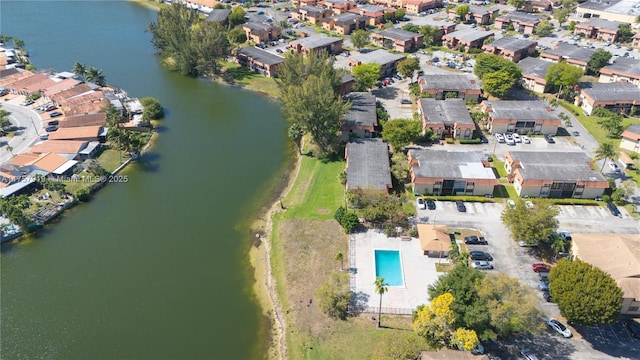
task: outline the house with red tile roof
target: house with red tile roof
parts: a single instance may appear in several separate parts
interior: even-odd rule
[[[86,126],[82,127],[72,127],[60,128],[56,131],[49,133],[49,141],[54,140],[71,140],[92,141],[96,141],[105,142],[107,135],[106,129],[100,126]]]

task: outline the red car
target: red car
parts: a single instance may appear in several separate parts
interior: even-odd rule
[[[551,266],[547,264],[541,263],[535,263],[533,264],[532,265],[532,270],[535,272],[550,272],[551,268]]]

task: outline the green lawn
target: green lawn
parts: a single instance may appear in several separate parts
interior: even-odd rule
[[[238,64],[233,62],[222,62],[221,65],[225,74],[223,77],[226,83],[238,85],[253,90],[264,93],[270,96],[277,97],[279,91],[276,83],[274,79],[255,73],[247,69],[242,67]]]
[[[99,165],[107,171],[111,173],[121,165],[128,158],[123,151],[122,155],[121,152],[117,150],[107,149],[102,152],[97,159]]]
[[[505,164],[504,162],[500,161],[494,160],[493,164],[494,168],[498,174],[498,175],[500,178],[504,178],[508,176],[508,174],[504,166]]]

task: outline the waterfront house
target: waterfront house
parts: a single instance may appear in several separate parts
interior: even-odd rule
[[[532,40],[516,38],[517,37],[502,37],[502,38],[495,40],[490,43],[483,45],[482,49],[486,53],[498,55],[513,62],[517,62],[526,57],[535,53],[536,51],[537,42]]]
[[[44,175],[60,176],[69,174],[74,166],[79,162],[75,160],[70,160],[64,157],[54,153],[42,153],[38,154],[32,153],[23,153],[15,156],[10,163],[18,167],[23,171],[29,173],[35,170],[39,170]]]
[[[418,103],[419,107],[419,112],[422,122],[423,132],[429,129],[441,139],[449,138],[460,139],[472,139],[476,126],[467,109],[464,100],[455,98],[444,100],[437,100],[430,98],[421,98]]]
[[[640,124],[633,124],[626,129],[622,134],[622,139],[620,144],[620,148],[624,149],[640,154]]]
[[[579,94],[575,97],[575,106],[581,106],[585,114],[590,115],[596,107],[602,107],[615,112],[629,114],[632,108],[640,104],[640,89],[631,83],[625,82],[618,82],[614,83],[578,83],[576,86]]]
[[[60,128],[56,131],[49,134],[49,140],[70,140],[93,141],[106,142],[107,138],[107,130],[100,126],[85,126],[81,127],[72,127]]]
[[[525,135],[530,133],[535,134],[550,134],[555,135],[558,129],[561,125],[561,121],[546,102],[539,100],[530,101],[506,100],[500,100],[496,101],[482,101],[482,110],[488,114],[489,131],[494,134],[497,133],[516,133]]]
[[[376,134],[376,127],[378,127],[376,105],[376,97],[370,93],[366,92],[352,92],[345,97],[346,100],[351,102],[351,107],[346,113],[345,118],[342,122],[340,127],[342,140],[347,141],[352,138],[369,138]]]
[[[454,151],[423,149],[410,149],[408,153],[412,187],[413,193],[420,194],[444,196],[451,195],[463,195],[484,196],[493,194],[494,186],[498,184],[495,173],[486,161],[484,151]]]
[[[520,67],[522,71],[522,84],[524,88],[539,93],[544,93],[546,88],[546,75],[549,67],[552,63],[550,62],[530,57],[526,57],[518,62],[518,67]]]
[[[54,153],[62,156],[66,158],[71,160],[79,158],[79,153],[87,147],[89,143],[88,141],[70,140],[47,140],[33,146],[31,149],[31,152],[36,154],[47,153]]]
[[[239,49],[236,54],[236,61],[242,66],[250,70],[265,76],[273,78],[277,76],[277,68],[284,60],[284,58],[256,47],[249,46]]]
[[[99,112],[91,114],[84,114],[71,116],[67,116],[63,119],[59,121],[59,127],[62,128],[73,127],[96,126],[104,126],[107,124],[106,113],[104,112]]]
[[[609,186],[607,179],[599,172],[591,168],[591,160],[582,152],[563,152],[561,157],[555,152],[549,152],[507,151],[505,155],[505,169],[508,173],[508,179],[513,182],[514,188],[520,197],[578,198],[592,199],[601,197]]]
[[[59,106],[62,101],[83,95],[94,91],[88,84],[84,83],[73,87],[66,90],[61,91],[50,96],[51,100]]]
[[[389,156],[388,145],[380,139],[362,139],[354,138],[348,142],[345,150],[346,168],[346,190],[353,192],[377,192],[388,193],[392,186]]]
[[[390,49],[400,52],[409,52],[418,50],[422,46],[423,40],[423,35],[404,30],[397,28],[389,28],[381,31],[373,32],[370,37],[373,45]]]
[[[424,75],[419,77],[418,82],[420,91],[429,93],[431,97],[438,100],[442,100],[446,98],[450,98],[453,94],[455,98],[465,99],[465,101],[472,101],[477,102],[481,94],[481,88],[480,83],[473,75],[467,74],[456,75],[452,74],[450,75]]]
[[[461,51],[468,51],[473,48],[481,48],[486,40],[494,35],[494,32],[472,29],[465,29],[452,32],[447,34],[442,37],[443,45],[450,49]]]

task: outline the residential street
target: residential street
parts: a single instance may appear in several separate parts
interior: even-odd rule
[[[38,139],[38,135],[42,131],[42,120],[37,112],[28,107],[20,106],[20,102],[25,98],[21,96],[2,103],[3,108],[11,113],[9,116],[12,124],[17,126],[18,130],[13,138],[3,137],[0,140],[2,147],[2,151],[0,151],[0,164],[6,163],[16,154],[23,152],[29,147]],[[11,154],[6,148],[7,143],[13,148]]]

